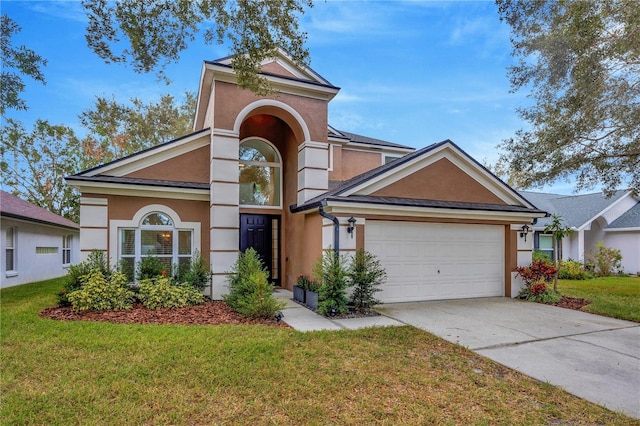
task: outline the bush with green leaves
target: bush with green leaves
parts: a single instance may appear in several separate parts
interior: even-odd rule
[[[177,308],[196,305],[204,303],[204,297],[200,291],[191,285],[174,285],[170,277],[155,277],[155,278],[140,280],[138,298],[145,307],[150,309],[169,308]]]
[[[338,255],[332,250],[326,250],[314,265],[313,270],[314,277],[320,284],[319,292],[318,312],[323,315],[328,316],[342,315],[347,312],[348,297],[345,291],[349,284],[347,277],[347,271],[345,267],[346,259],[342,256]]]
[[[583,263],[578,261],[571,260],[561,261],[558,276],[559,279],[578,280],[586,280],[592,276],[587,272]]]
[[[273,286],[268,281],[268,274],[257,252],[253,248],[248,248],[245,253],[240,253],[228,277],[229,287],[229,293],[223,296],[224,301],[234,310],[244,316],[252,318],[273,318],[275,314],[285,306],[285,302],[276,300],[273,294]]]
[[[350,302],[359,313],[367,313],[374,305],[382,303],[375,297],[375,293],[381,291],[380,287],[386,280],[387,275],[379,260],[371,253],[360,248],[356,252],[347,270],[347,275],[353,290],[350,298]]]
[[[604,245],[603,241],[597,241],[596,248],[589,256],[589,260],[594,265],[595,273],[599,276],[608,276],[621,271],[621,267],[622,255],[620,250],[608,247]]]
[[[184,265],[180,265],[177,269],[176,280],[179,283],[187,283],[202,292],[211,282],[211,273],[209,270],[208,266],[198,251],[196,251],[188,263]]]
[[[66,278],[65,287],[58,292],[58,301],[60,306],[70,306],[71,304],[68,298],[68,294],[81,288],[83,280],[86,277],[93,271],[98,271],[106,278],[110,276],[112,272],[110,268],[105,254],[103,251],[93,250],[88,256],[86,260],[75,265],[71,265],[69,266]]]
[[[163,276],[171,275],[171,269],[167,270],[167,266],[156,256],[146,256],[137,264],[136,269],[136,276],[137,280],[141,280],[153,278]]]
[[[547,286],[548,282],[543,278],[542,278],[524,287],[519,294],[519,298],[534,302],[545,303],[555,303],[561,300],[562,295]]]
[[[540,261],[551,264],[552,260],[549,255],[539,250],[534,250],[532,253],[532,260],[535,261]]]
[[[127,279],[125,275],[119,272],[113,272],[106,278],[100,269],[95,269],[81,279],[82,284],[80,288],[68,293],[67,297],[75,312],[86,311],[121,310],[131,308],[134,300],[134,293],[127,287]]]

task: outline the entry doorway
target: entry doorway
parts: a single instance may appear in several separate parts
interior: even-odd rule
[[[280,216],[255,214],[240,214],[240,251],[244,252],[249,248],[256,250],[269,274],[269,280],[279,287],[281,281],[280,270]]]

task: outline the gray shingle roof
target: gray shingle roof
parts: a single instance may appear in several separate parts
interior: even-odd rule
[[[342,135],[348,139],[353,142],[377,146],[395,148],[410,149],[414,149],[408,146],[390,142],[365,136],[349,132],[338,130]],[[329,136],[334,136],[330,130]]]
[[[568,195],[541,193],[526,191],[518,191],[521,195],[532,203],[537,207],[550,213],[560,215],[565,225],[571,227],[580,228],[616,201],[629,192],[626,190],[618,190],[612,197],[607,199],[603,193],[597,193],[581,195]],[[540,218],[535,227],[536,229],[543,228],[551,221],[551,218]]]
[[[4,191],[0,190],[0,215],[6,217],[14,218],[63,227],[79,230],[79,225],[65,218],[40,207],[32,204]]]
[[[98,182],[137,185],[179,188],[206,190],[210,190],[210,185],[206,183],[192,182],[175,181],[152,179],[121,177],[99,175],[90,177],[74,175],[66,178],[67,181],[83,181]]]
[[[640,228],[640,202],[626,212],[617,219],[607,226],[607,229],[635,228]]]

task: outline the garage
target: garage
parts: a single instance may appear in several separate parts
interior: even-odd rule
[[[377,297],[385,303],[430,300],[504,296],[504,226],[490,225],[412,222],[367,220],[365,228],[365,248],[378,257],[387,272],[387,280]]]

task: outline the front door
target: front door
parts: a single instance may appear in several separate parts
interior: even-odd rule
[[[279,286],[279,222],[279,218],[275,216],[255,214],[240,214],[240,251],[244,252],[249,248],[253,248],[261,258],[269,274],[269,280]]]

